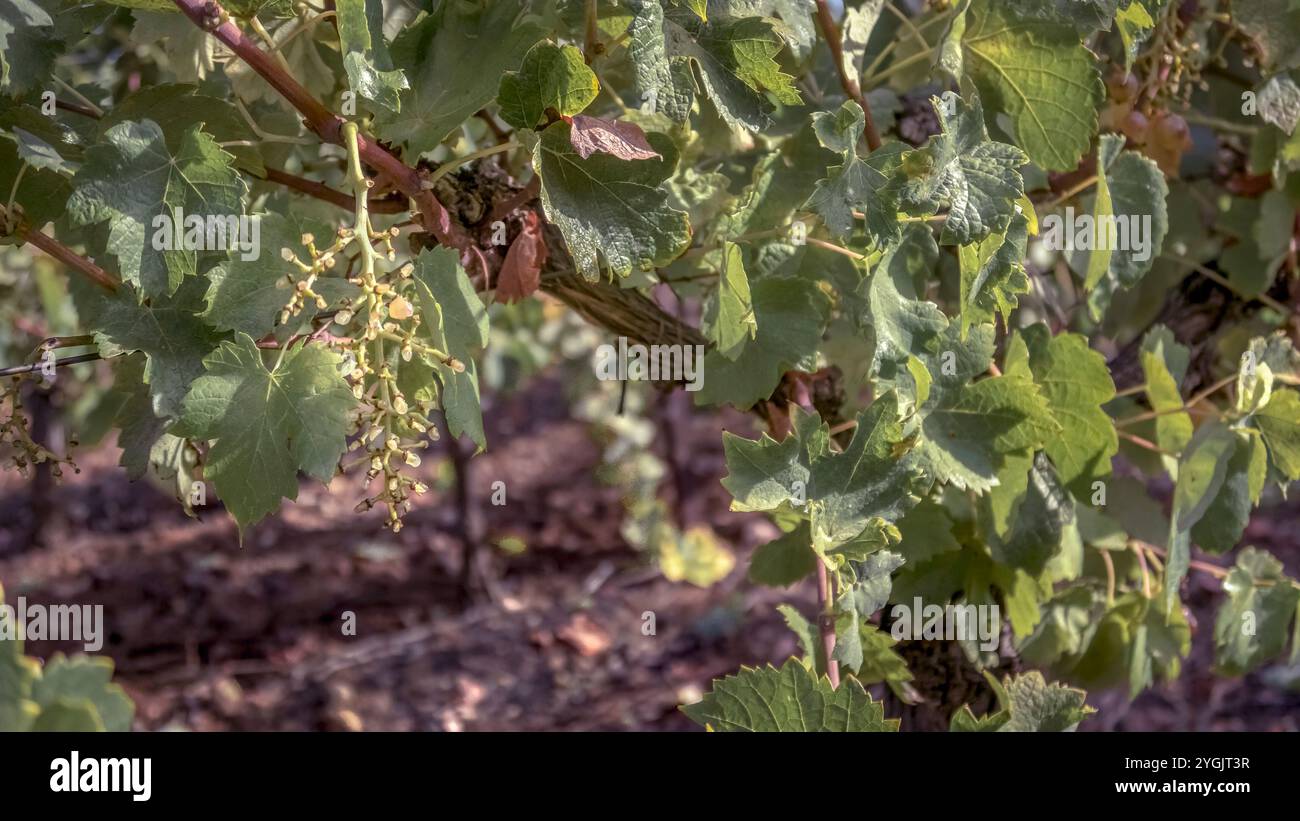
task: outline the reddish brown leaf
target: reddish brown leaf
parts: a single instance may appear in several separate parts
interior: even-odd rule
[[[539,288],[541,270],[547,258],[547,251],[541,229],[540,220],[535,212],[527,212],[524,228],[511,245],[498,275],[496,291],[496,299],[506,303],[520,301],[535,292]]]
[[[584,160],[597,151],[613,155],[625,160],[640,160],[662,157],[650,146],[642,129],[633,123],[610,120],[580,114],[572,117],[570,139],[572,146]]]

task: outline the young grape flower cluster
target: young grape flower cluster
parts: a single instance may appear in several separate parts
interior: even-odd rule
[[[76,472],[80,472],[70,455],[61,457],[34,439],[30,430],[28,416],[24,414],[21,393],[23,377],[13,377],[10,385],[0,392],[0,414],[8,405],[8,414],[0,418],[0,452],[8,453],[8,460],[20,474],[26,476],[30,467],[47,463],[51,465],[50,474],[57,479],[62,477],[64,464],[70,467]],[[76,445],[75,434],[68,442],[70,448]]]
[[[353,425],[350,451],[364,451],[358,461],[367,463],[367,482],[380,482],[378,491],[357,504],[358,513],[385,504],[388,514],[388,525],[395,533],[402,528],[402,515],[410,510],[412,497],[427,492],[427,485],[404,472],[421,464],[420,452],[438,435],[430,416],[434,409],[433,400],[409,397],[400,386],[398,375],[403,364],[433,358],[460,372],[464,369],[460,362],[420,340],[423,318],[415,306],[414,266],[409,262],[398,265],[393,242],[400,233],[396,227],[375,231],[368,216],[368,193],[374,183],[362,174],[356,147],[356,126],[350,123],[344,130],[349,144],[349,179],[356,197],[355,226],[339,228],[330,246],[318,247],[314,235],[302,235],[307,261],[288,248],[282,250],[283,258],[297,267],[299,276],[289,275],[292,293],[281,317],[282,325],[309,307],[325,311],[328,301],[315,290],[317,278],[336,267],[339,256],[356,251],[348,265],[347,281],[358,287],[359,296],[344,301],[330,324],[340,335],[321,335],[321,339],[342,357],[348,382],[360,404]]]

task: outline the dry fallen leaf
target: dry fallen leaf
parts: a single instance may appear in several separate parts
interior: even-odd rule
[[[590,657],[603,653],[609,649],[612,642],[605,630],[584,613],[578,613],[573,616],[568,623],[556,631],[556,637],[573,647],[581,655]]]

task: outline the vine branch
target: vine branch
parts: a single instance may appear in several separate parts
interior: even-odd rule
[[[340,207],[350,209],[354,207],[355,199],[352,195],[335,189],[321,183],[276,169],[267,167],[264,179],[269,182],[273,182]],[[391,197],[373,197],[369,199],[369,210],[374,213],[387,214],[398,214],[408,211],[407,205],[404,201]]]
[[[116,292],[121,284],[121,280],[53,238],[46,235],[39,230],[22,225],[16,233],[21,240],[38,248],[58,261],[82,274],[101,287],[110,292]]]
[[[843,46],[839,27],[835,22],[826,0],[816,0],[818,20],[824,38],[831,52],[841,85],[848,96],[859,104],[864,112],[865,122],[864,134],[870,151],[874,151],[881,146],[881,139],[874,123],[870,108],[858,83],[849,77],[844,62]]]
[[[817,591],[819,610],[817,623],[821,642],[826,659],[826,671],[832,688],[838,688],[840,681],[838,662],[833,658],[836,642],[834,614],[832,608],[831,584],[825,563],[819,555],[816,559],[817,577]]]
[[[217,0],[173,0],[176,6],[196,25],[216,38],[276,90],[301,114],[307,127],[323,141],[346,148],[343,137],[344,119],[327,108],[273,58],[242,31]],[[424,188],[420,172],[371,139],[357,135],[357,150],[362,162],[392,181],[396,188],[416,203],[423,227],[443,244],[458,249],[467,268],[470,260],[477,258],[487,274],[487,263],[476,245],[462,227],[453,222],[449,213],[432,192]]]

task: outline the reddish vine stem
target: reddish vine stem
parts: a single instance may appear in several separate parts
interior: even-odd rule
[[[327,185],[279,170],[268,167],[264,179],[269,182],[273,182],[343,208],[352,209],[355,204],[355,196],[332,188]],[[405,212],[409,209],[404,201],[395,198],[370,196],[368,207],[371,213],[396,214]]]
[[[18,236],[26,242],[38,248],[65,265],[81,273],[97,284],[110,292],[115,292],[122,283],[119,279],[51,237],[38,230],[24,227],[19,229]]]
[[[819,555],[816,559],[817,577],[817,589],[819,612],[817,621],[820,638],[826,661],[826,672],[832,688],[838,688],[840,681],[838,662],[833,657],[836,642],[834,616],[831,609],[831,585],[827,568]]]
[[[583,54],[585,63],[591,65],[596,57],[604,51],[599,38],[597,0],[586,0],[585,9],[585,32]]]
[[[56,108],[78,114],[85,117],[97,120],[101,119],[101,115],[95,111],[91,109],[76,103],[63,100],[56,100],[55,103]]]
[[[196,25],[220,41],[286,99],[303,117],[307,127],[325,142],[342,146],[344,118],[332,112],[243,32],[217,0],[173,0],[176,6]],[[477,257],[486,274],[487,264],[477,246],[463,228],[452,221],[449,213],[432,192],[423,188],[423,178],[418,170],[407,165],[388,150],[371,139],[358,135],[357,146],[361,160],[417,204],[423,227],[443,244],[458,249],[465,265]]]
[[[831,52],[841,85],[848,96],[859,104],[864,112],[865,122],[864,134],[870,151],[874,151],[882,146],[881,139],[874,123],[870,108],[858,83],[848,76],[845,66],[841,34],[838,26],[835,22],[826,0],[816,0],[818,20],[824,38]]]

